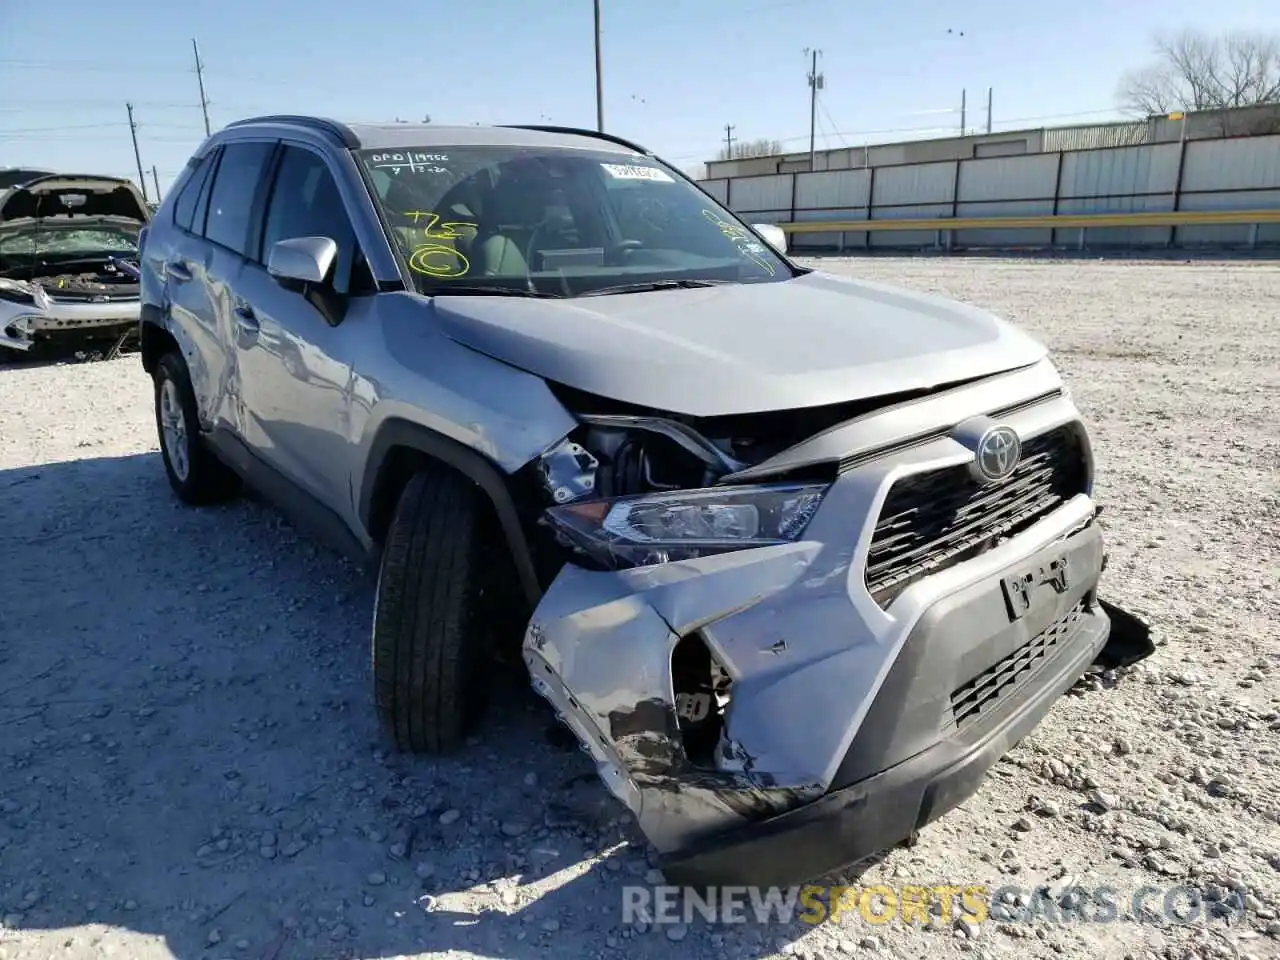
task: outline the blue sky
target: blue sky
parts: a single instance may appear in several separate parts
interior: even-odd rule
[[[136,17],[96,0],[60,0],[53,23],[45,3],[0,3],[0,166],[34,165],[137,176],[124,103],[132,100],[149,191],[153,164],[164,189],[204,134],[190,40],[199,38],[212,126],[262,112],[312,112],[353,120],[423,119],[439,123],[547,122],[594,127],[595,118],[592,0],[491,0],[271,3],[264,0],[194,0],[142,8]],[[960,4],[943,0],[646,0],[603,0],[605,128],[643,143],[686,169],[714,156],[730,123],[737,139],[774,138],[790,150],[807,150],[809,123],[806,46],[822,48],[819,70],[826,76],[818,114],[818,148],[946,134],[959,130],[961,90],[968,89],[968,126],[985,125],[986,89],[994,88],[994,129],[1111,119],[1119,74],[1148,60],[1152,33],[1187,28],[1280,30],[1280,2],[1272,0],[1077,0],[1067,3],[991,0]]]

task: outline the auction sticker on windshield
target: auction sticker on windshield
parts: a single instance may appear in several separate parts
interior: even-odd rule
[[[602,163],[601,167],[611,178],[627,180],[639,180],[674,183],[674,178],[659,168],[636,164],[624,164]]]

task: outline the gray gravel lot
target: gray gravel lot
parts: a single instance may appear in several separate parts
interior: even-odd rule
[[[1107,596],[1152,621],[1160,648],[1133,670],[1086,679],[998,766],[978,796],[851,882],[889,885],[1051,886],[1058,903],[1079,903],[1069,884],[1115,886],[1122,920],[1112,923],[1023,922],[867,924],[855,912],[838,923],[633,928],[620,922],[624,885],[647,883],[647,852],[580,754],[548,743],[546,708],[516,679],[504,681],[498,707],[469,752],[443,761],[387,755],[370,705],[368,634],[372,587],[361,573],[299,537],[271,511],[249,501],[200,512],[179,507],[169,492],[156,449],[149,384],[135,355],[100,363],[0,368],[0,958],[206,958],[666,956],[1274,957],[1280,949],[1280,264],[1266,263],[918,258],[826,260],[823,267],[951,295],[996,310],[1048,340],[1093,426],[1112,557]],[[1177,923],[1125,919],[1133,890],[1185,886],[1210,902],[1244,903],[1243,917]]]

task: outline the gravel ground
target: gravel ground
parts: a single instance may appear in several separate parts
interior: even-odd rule
[[[299,538],[269,510],[249,501],[201,512],[180,508],[168,490],[156,450],[149,385],[135,356],[99,363],[0,368],[0,636],[0,958],[193,958],[726,956],[1267,957],[1280,955],[1280,329],[1280,265],[920,258],[823,261],[824,267],[941,292],[997,310],[1047,339],[1093,425],[1112,556],[1106,595],[1153,622],[1159,650],[1134,670],[1086,679],[996,769],[976,798],[848,882],[866,884],[1049,887],[1058,906],[1088,903],[1067,887],[1110,885],[1118,891],[1120,923],[1001,921],[866,924],[855,912],[832,924],[623,925],[622,887],[652,881],[646,850],[578,753],[548,743],[546,708],[513,680],[471,751],[444,761],[386,755],[370,705],[367,643],[372,586],[360,572]],[[1132,891],[1181,886],[1244,914],[1183,924],[1125,919]]]

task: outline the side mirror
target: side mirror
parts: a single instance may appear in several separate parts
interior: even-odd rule
[[[338,253],[337,243],[329,237],[301,237],[277,241],[270,250],[267,263],[268,273],[277,280],[289,285],[323,284],[329,275]]]
[[[785,232],[775,225],[769,224],[753,224],[753,229],[772,247],[779,253],[785,256],[787,252],[787,238]]]

